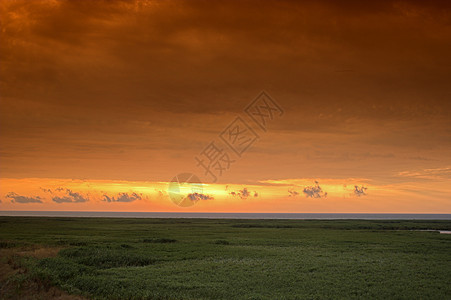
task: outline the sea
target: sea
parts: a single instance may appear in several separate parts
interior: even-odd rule
[[[375,220],[451,220],[451,214],[411,214],[389,213],[221,213],[199,212],[117,212],[95,211],[0,211],[0,216],[18,216],[41,217],[83,217],[118,218],[191,218],[214,219],[305,219],[322,219],[326,220],[339,219],[352,219]]]

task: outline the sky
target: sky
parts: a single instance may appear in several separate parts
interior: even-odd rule
[[[151,1],[106,1],[6,0],[0,2],[0,210],[222,212],[451,213],[451,27],[451,5],[449,1]]]

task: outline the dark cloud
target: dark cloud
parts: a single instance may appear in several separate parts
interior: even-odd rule
[[[199,193],[191,193],[187,196],[190,200],[194,201],[205,200],[211,200],[215,198],[213,197],[205,194]]]
[[[323,198],[327,197],[327,192],[324,192],[320,186],[319,185],[318,181],[315,181],[315,185],[313,186],[309,186],[304,188],[303,192],[306,196],[308,198]]]
[[[151,1],[18,1],[0,1],[0,39],[1,65],[0,84],[2,99],[0,113],[2,174],[6,177],[22,177],[148,179],[144,161],[155,170],[154,180],[174,176],[168,162],[180,167],[186,158],[175,159],[182,152],[191,154],[186,148],[197,147],[205,131],[219,132],[229,119],[228,113],[239,112],[262,89],[267,89],[287,112],[276,128],[284,132],[280,140],[262,151],[278,153],[271,160],[261,159],[267,170],[249,169],[250,175],[242,173],[244,179],[256,180],[259,175],[287,176],[287,172],[298,175],[299,166],[292,163],[288,169],[281,161],[285,158],[302,165],[302,172],[309,174],[307,159],[315,160],[311,169],[317,170],[318,161],[329,159],[299,149],[298,142],[313,149],[333,149],[332,155],[340,156],[351,149],[372,150],[374,145],[389,145],[382,151],[388,153],[400,150],[388,146],[397,143],[406,149],[406,155],[414,155],[418,146],[445,150],[435,158],[442,160],[449,156],[451,103],[449,79],[451,74],[450,1],[338,1],[233,1],[167,1],[155,3]],[[405,120],[412,123],[386,125],[398,130],[383,131],[380,120]],[[325,162],[329,170],[340,172],[345,168]],[[358,164],[345,169],[361,172]],[[392,173],[400,169],[390,163]],[[324,133],[312,137],[311,132]],[[312,174],[316,179],[324,174]]]
[[[9,192],[6,196],[7,198],[11,198],[12,199],[11,202],[20,203],[42,203],[42,198],[38,196],[32,197],[23,196],[19,195],[14,192]]]
[[[65,189],[60,187],[56,189],[55,190],[55,191],[62,192],[64,191],[65,195],[61,196],[56,196],[52,197],[52,201],[56,202],[57,203],[81,203],[89,201],[89,198],[85,197],[79,193],[73,191],[69,189]],[[53,192],[49,190],[52,194]]]
[[[73,198],[72,197],[64,196],[60,197],[58,196],[54,196],[56,197],[52,197],[52,201],[56,202],[57,203],[71,203],[73,202]]]
[[[89,200],[89,199],[84,197],[80,194],[75,192],[70,191],[72,190],[67,189],[66,192],[67,192],[69,196],[73,198],[73,202],[85,202]]]
[[[132,202],[136,200],[141,200],[142,198],[142,196],[134,192],[129,195],[128,193],[120,193],[115,197],[109,197],[107,194],[103,195],[104,198],[103,201],[110,202]]]
[[[51,189],[48,189],[40,187],[40,189],[46,193],[53,193]]]
[[[249,197],[250,193],[247,188],[242,189],[244,190],[239,191],[239,195],[242,195],[239,197],[245,198]]]
[[[238,197],[242,199],[246,199],[251,196],[256,197],[260,196],[259,195],[257,191],[255,191],[254,190],[253,195],[251,191],[249,191],[246,187],[237,192],[233,191],[229,193],[230,195]]]
[[[392,75],[384,68],[376,69],[378,62],[390,68],[389,61],[397,63],[396,73],[407,72],[410,59],[422,54],[422,63],[430,61],[433,68],[441,58],[449,62],[445,50],[436,46],[449,46],[444,34],[433,34],[432,32],[448,33],[449,5],[439,4],[425,5],[417,1],[386,1],[372,5],[360,5],[355,1],[346,1],[337,5],[330,1],[318,1],[313,4],[308,1],[270,1],[264,4],[258,1],[216,3],[199,1],[177,2],[170,1],[154,5],[141,5],[141,1],[74,1],[63,1],[53,4],[49,2],[15,1],[11,5],[6,0],[2,17],[6,25],[3,34],[5,58],[9,63],[5,68],[15,76],[8,77],[10,93],[32,93],[20,90],[16,80],[32,79],[26,84],[47,86],[52,96],[63,94],[77,83],[83,88],[74,90],[65,99],[69,102],[81,101],[82,96],[101,90],[113,106],[121,104],[123,98],[132,91],[137,92],[129,100],[131,106],[151,107],[157,111],[180,110],[215,112],[219,110],[234,111],[239,110],[236,97],[228,101],[201,101],[217,93],[218,88],[230,95],[232,86],[238,86],[234,92],[245,90],[239,84],[242,79],[254,88],[261,88],[262,83],[271,83],[293,92],[313,86],[318,87],[322,84],[311,79],[310,72],[322,73],[331,81],[346,82],[346,76],[336,76],[336,72],[353,70],[351,75],[360,78],[366,67],[373,67],[374,73],[367,78],[384,84],[381,73]],[[133,79],[121,72],[124,62],[135,71]],[[349,106],[349,112],[371,115],[372,111]],[[403,52],[406,60],[400,60],[396,50],[402,50],[413,44],[417,46]],[[69,58],[81,60],[85,63],[83,71],[77,70],[78,63],[70,63]],[[59,97],[49,97],[41,100],[55,103]],[[331,101],[330,93],[326,99],[317,96],[316,101]],[[309,83],[304,85],[294,75],[299,75]],[[84,100],[84,105],[95,106],[94,101]],[[95,86],[90,84],[93,78],[100,79]],[[107,67],[113,74],[101,74]],[[316,59],[312,64],[306,63],[307,58]],[[197,72],[192,72],[192,65],[198,66]],[[53,49],[41,47],[52,43]],[[423,69],[436,77],[430,68]],[[273,71],[257,73],[256,69]],[[160,101],[162,96],[167,97],[169,101]],[[62,86],[54,86],[53,82],[60,82]],[[431,17],[435,12],[437,17],[432,21]],[[311,109],[315,105],[306,101]],[[210,85],[202,85],[207,79]],[[317,94],[328,91],[316,90]],[[337,49],[348,50],[336,53]],[[256,5],[260,13],[255,13]],[[20,64],[25,58],[27,63]],[[444,69],[437,68],[442,74]]]
[[[299,192],[298,192],[293,189],[289,189],[288,191],[289,195],[289,197],[295,197],[299,195]]]
[[[367,187],[364,187],[363,185],[359,187],[360,186],[355,185],[354,188],[354,195],[358,196],[358,197],[362,196],[367,195],[366,193]]]

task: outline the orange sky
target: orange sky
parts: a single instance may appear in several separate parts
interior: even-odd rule
[[[446,1],[287,1],[12,1],[0,2],[0,210],[178,211],[251,212],[380,212],[451,213],[451,5]],[[196,174],[204,185],[199,199],[187,207],[178,207],[171,199],[167,185],[175,175],[187,172]],[[220,146],[234,161],[214,183],[195,160],[212,141]],[[259,137],[239,157],[219,136],[239,116]],[[275,114],[263,130],[243,109],[265,90],[283,110],[283,115]]]

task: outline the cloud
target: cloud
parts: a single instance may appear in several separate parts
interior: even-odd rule
[[[374,1],[370,4],[352,1],[337,4],[333,1],[267,1],[224,2],[206,1],[165,2],[137,1],[0,1],[3,8],[0,18],[2,26],[0,49],[2,53],[2,105],[0,123],[3,144],[11,145],[1,157],[4,177],[51,177],[136,178],[147,181],[149,173],[142,166],[143,160],[160,172],[153,179],[162,181],[173,175],[170,170],[186,161],[182,147],[200,147],[191,141],[205,140],[203,127],[219,132],[229,120],[229,113],[241,112],[244,103],[268,83],[272,83],[269,91],[282,106],[292,112],[276,123],[277,136],[266,139],[262,154],[250,157],[249,165],[258,163],[259,169],[234,175],[235,182],[250,184],[248,179],[310,176],[310,170],[330,169],[325,173],[331,177],[359,175],[369,177],[398,171],[405,161],[381,163],[385,158],[370,157],[369,167],[361,170],[361,162],[330,167],[332,161],[342,164],[342,153],[361,160],[360,152],[380,151],[384,153],[397,153],[401,144],[407,155],[417,154],[420,146],[446,150],[420,153],[445,162],[449,142],[451,101],[445,97],[449,92],[449,47],[449,5],[439,1]],[[386,119],[394,120],[388,125],[398,129],[382,133],[379,125]],[[415,128],[408,123],[395,123],[402,117],[419,125]],[[327,153],[315,154],[315,149],[327,149]],[[437,115],[445,117],[446,123],[440,124]],[[94,102],[88,95],[99,95]],[[254,12],[257,3],[260,13]]]
[[[42,198],[38,196],[34,197],[30,197],[24,196],[19,195],[13,192],[9,192],[6,196],[7,198],[11,198],[12,199],[11,202],[22,203],[42,203]]]
[[[252,194],[246,187],[237,192],[233,191],[229,193],[231,195],[235,197],[236,196],[242,199],[246,199],[251,196],[252,196]],[[253,193],[253,197],[257,197],[259,196],[258,192],[254,191]]]
[[[326,198],[327,196],[327,192],[324,192],[320,186],[319,185],[318,181],[315,181],[315,185],[313,186],[309,186],[304,188],[303,192],[306,196],[308,198]]]
[[[296,191],[292,189],[289,189],[289,191],[288,189],[289,197],[295,197],[299,195],[299,192]]]
[[[40,187],[40,189],[46,193],[51,193],[52,194],[53,193],[51,189],[48,189]]]
[[[73,198],[73,202],[85,202],[89,200],[88,198],[85,198],[81,195],[78,193],[70,191],[72,190],[67,189],[66,192],[67,192],[69,196]]]
[[[239,194],[240,192],[242,197],[247,198],[250,194],[250,193],[247,188],[245,188],[239,192]]]
[[[205,200],[211,200],[215,198],[213,197],[205,194],[199,193],[191,193],[187,196],[190,200],[194,201]]]
[[[406,171],[400,172],[399,171],[398,176],[422,179],[429,179],[433,180],[442,179],[450,179],[451,177],[451,167],[444,167],[442,168],[433,168],[420,170],[412,171]]]
[[[103,195],[104,198],[103,201],[110,202],[132,202],[136,200],[141,200],[142,198],[142,196],[134,192],[129,195],[128,193],[120,193],[116,196],[118,197],[109,197],[107,194]]]
[[[355,184],[354,195],[355,195],[359,197],[362,196],[367,195],[366,193],[367,187],[362,186],[360,187],[356,185]]]
[[[71,197],[65,196],[60,197],[56,196],[54,197],[52,197],[52,201],[56,202],[57,203],[69,203],[73,202],[73,199]]]
[[[57,203],[80,203],[89,201],[90,200],[86,197],[82,196],[80,193],[74,192],[73,191],[69,189],[57,188],[56,191],[60,191],[58,192],[64,191],[66,195],[62,196],[56,196],[52,197],[52,201],[56,202]],[[52,193],[50,190],[49,191]]]

